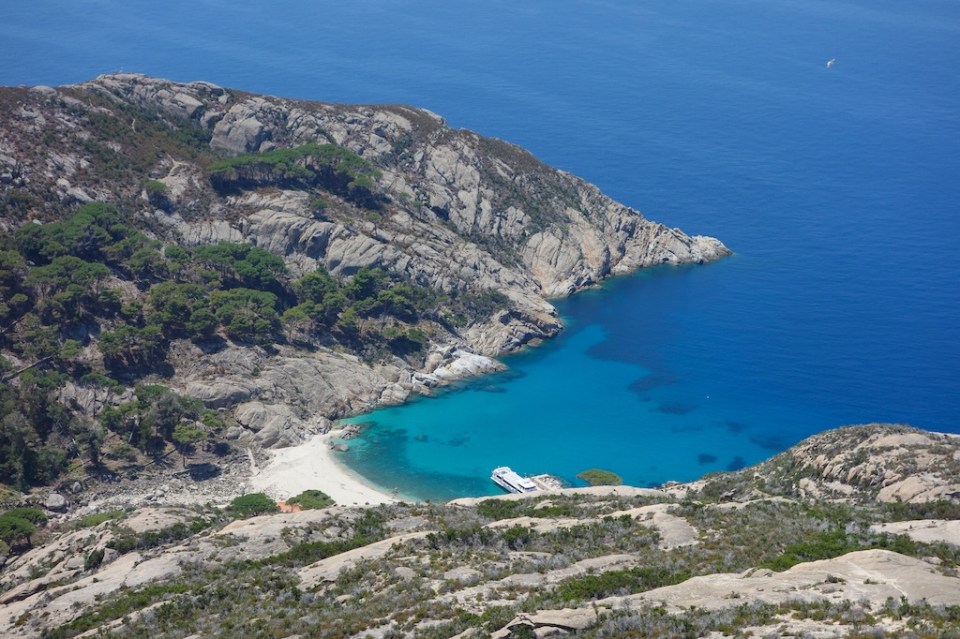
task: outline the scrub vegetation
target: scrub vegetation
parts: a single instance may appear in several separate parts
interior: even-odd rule
[[[124,532],[123,522],[105,521],[115,532],[114,550],[160,556],[164,550],[184,553],[178,577],[139,588],[118,590],[70,622],[42,632],[45,638],[67,638],[120,619],[111,637],[232,636],[241,629],[267,636],[353,637],[386,632],[384,636],[447,637],[472,629],[481,637],[538,610],[588,607],[609,597],[622,597],[684,582],[690,577],[767,566],[779,572],[801,561],[836,557],[855,550],[881,548],[917,558],[936,557],[930,568],[939,574],[956,575],[960,554],[952,545],[919,543],[905,537],[872,533],[869,524],[885,519],[886,509],[765,500],[729,508],[696,500],[643,497],[560,495],[514,501],[493,498],[473,506],[407,504],[361,509],[330,509],[307,525],[290,521],[276,550],[264,552],[260,542],[244,548],[242,534],[215,534],[232,517],[264,514],[273,503],[262,495],[245,495],[219,515],[213,509],[197,513],[182,523],[149,534]],[[734,601],[720,610],[669,611],[650,602],[616,610],[600,607],[600,617],[577,634],[586,637],[697,637],[709,632],[734,633],[748,625],[775,627],[785,619],[823,621],[853,628],[872,637],[898,636],[882,629],[902,621],[903,636],[951,636],[960,631],[960,608],[891,599],[879,605],[860,600],[786,601],[779,604]],[[696,544],[664,548],[662,533],[638,516],[616,514],[664,504],[701,532]],[[425,534],[349,565],[328,579],[302,581],[301,570],[412,529]],[[577,569],[585,561],[601,561],[614,556],[608,568]]]
[[[311,348],[332,342],[371,361],[394,356],[420,358],[432,332],[443,323],[476,321],[506,304],[505,298],[493,292],[455,297],[399,279],[376,267],[363,267],[342,281],[319,269],[294,279],[280,258],[251,244],[225,243],[187,248],[151,239],[117,206],[92,202],[60,222],[25,224],[0,240],[0,353],[0,410],[0,482],[22,489],[54,482],[77,461],[95,472],[176,450],[187,456],[198,447],[212,446],[221,437],[224,418],[161,384],[141,380],[161,380],[167,374],[169,349],[176,340],[188,340],[209,347],[226,340],[242,345],[268,347],[285,342]],[[98,407],[92,416],[79,414],[57,399],[67,385],[92,393]],[[359,179],[367,175],[366,162],[323,148],[326,160]],[[242,157],[221,164],[223,172],[241,172],[256,163]],[[281,171],[288,154],[274,154],[268,165]]]

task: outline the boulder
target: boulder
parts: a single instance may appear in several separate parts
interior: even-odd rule
[[[223,118],[216,122],[210,143],[212,147],[226,150],[235,153],[246,153],[255,151],[260,149],[261,145],[272,137],[272,133],[263,120],[267,120],[274,116],[276,109],[261,98],[255,98],[248,101],[234,105],[224,114]]]
[[[68,509],[69,503],[66,497],[58,493],[50,493],[44,501],[44,508],[50,511],[57,512],[64,512]]]

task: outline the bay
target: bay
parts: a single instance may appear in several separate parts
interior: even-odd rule
[[[254,92],[344,102],[403,102],[431,108],[457,125],[523,145],[546,161],[594,181],[608,194],[669,225],[721,238],[737,255],[710,266],[647,271],[558,303],[570,330],[539,349],[506,359],[510,372],[473,382],[443,396],[362,417],[376,423],[354,447],[349,463],[379,484],[430,499],[490,491],[489,469],[505,462],[524,472],[551,471],[568,478],[593,465],[612,469],[639,485],[686,478],[760,460],[811,433],[849,423],[892,421],[960,433],[960,266],[954,254],[960,221],[960,3],[949,0],[843,0],[627,2],[388,1],[259,3],[212,0],[166,3],[41,0],[7,6],[0,28],[0,83],[61,84],[120,69],[185,80],[201,79]]]

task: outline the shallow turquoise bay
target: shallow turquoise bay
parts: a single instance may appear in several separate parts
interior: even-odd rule
[[[349,442],[351,448],[343,457],[349,466],[376,484],[412,498],[439,500],[468,495],[498,494],[488,477],[492,468],[506,464],[525,474],[548,472],[578,486],[577,473],[589,468],[604,468],[619,473],[627,484],[643,486],[694,479],[709,471],[740,469],[780,451],[821,425],[838,424],[844,412],[791,402],[761,377],[751,381],[750,370],[764,364],[753,359],[758,353],[744,352],[735,370],[724,371],[723,355],[731,346],[730,340],[704,338],[707,330],[719,337],[727,330],[723,322],[711,324],[709,308],[683,294],[691,278],[706,286],[726,268],[736,268],[737,257],[727,262],[701,267],[660,268],[619,279],[558,303],[568,327],[558,338],[503,360],[509,370],[466,381],[433,397],[343,420],[365,426],[362,436]]]

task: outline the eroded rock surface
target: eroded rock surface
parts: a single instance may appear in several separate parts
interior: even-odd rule
[[[814,497],[849,497],[857,495],[868,495],[883,502],[919,503],[960,498],[960,455],[958,451],[959,435],[923,431],[905,426],[887,426],[880,428],[871,425],[837,429],[811,437],[761,465],[760,472],[773,478],[780,489],[789,487],[798,494]]]
[[[781,603],[789,600],[812,601],[826,599],[859,601],[866,600],[875,605],[881,605],[889,598],[905,597],[911,601],[925,600],[934,605],[943,604],[954,605],[960,601],[960,579],[943,575],[929,563],[888,551],[875,549],[855,552],[833,559],[804,563],[779,573],[768,570],[751,570],[738,574],[718,574],[692,578],[682,584],[655,589],[629,598],[630,603],[650,602],[678,610],[695,606],[709,609],[736,606],[736,599]],[[598,604],[624,605],[624,599],[601,600]]]

